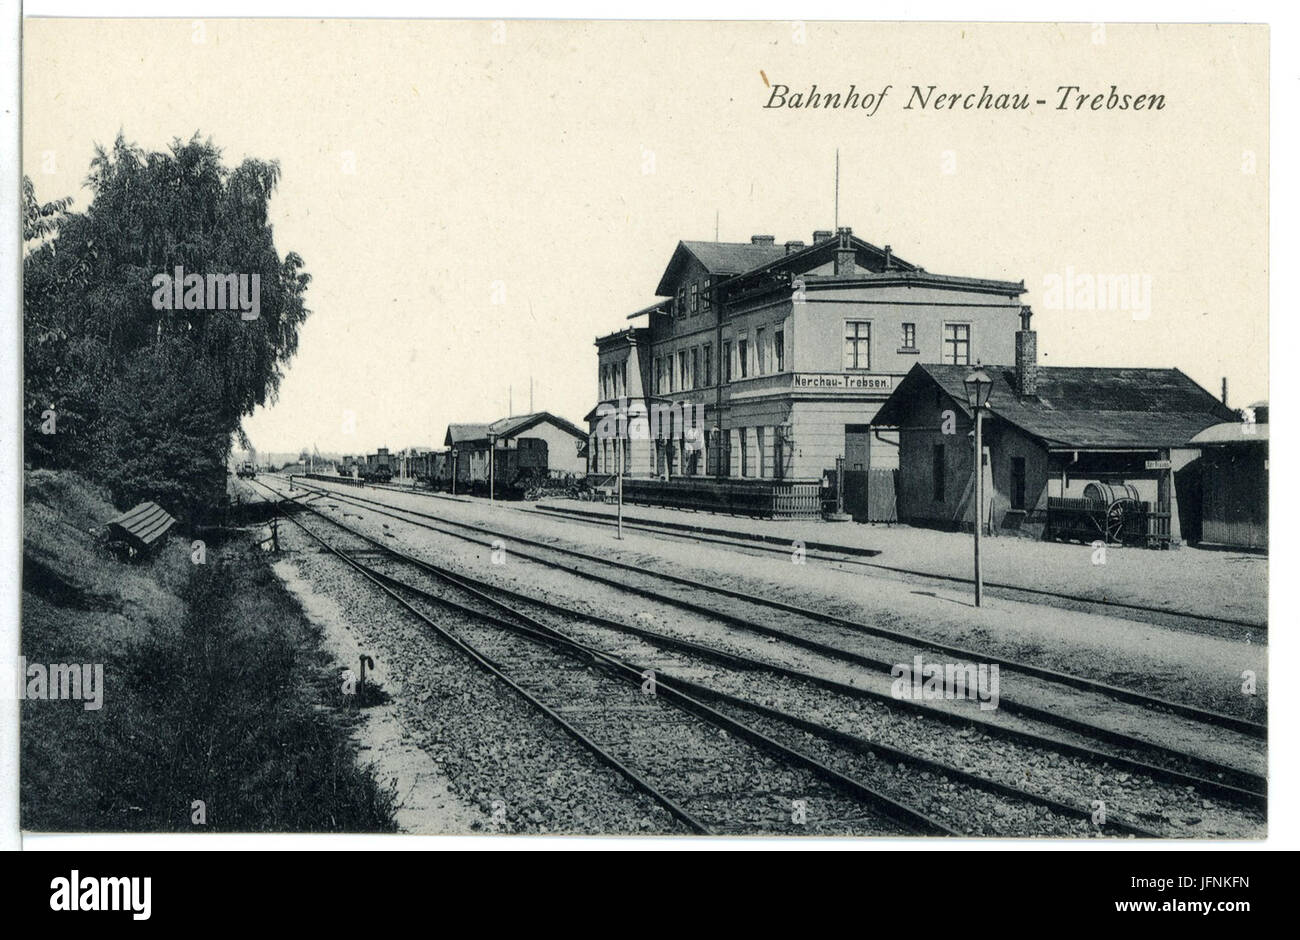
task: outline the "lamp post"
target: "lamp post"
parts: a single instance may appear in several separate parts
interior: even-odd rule
[[[458,466],[458,449],[454,447],[450,451],[451,465],[451,495],[456,495],[456,478]]]
[[[626,445],[626,440],[621,436],[615,439],[615,454],[617,477],[618,501],[617,532],[617,538],[621,540],[623,536],[623,469],[624,457],[621,451]]]
[[[963,380],[968,404],[974,412],[974,471],[975,475],[974,496],[975,503],[974,550],[975,606],[982,606],[983,587],[981,561],[981,539],[983,524],[982,422],[983,412],[989,402],[993,381],[985,371],[978,367]]]
[[[489,433],[489,482],[490,506],[494,506],[495,490],[494,470],[495,462],[495,436]]]

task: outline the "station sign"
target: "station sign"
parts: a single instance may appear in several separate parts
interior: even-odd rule
[[[1145,463],[1145,469],[1150,470],[1167,470],[1172,469],[1172,460],[1147,460]]]
[[[892,391],[894,387],[894,376],[889,375],[853,373],[795,373],[792,378],[792,388],[806,390],[845,391]]]

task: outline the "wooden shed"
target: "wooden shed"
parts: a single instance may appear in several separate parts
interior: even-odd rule
[[[978,517],[987,529],[1050,538],[1142,541],[1154,545],[1173,545],[1190,536],[1201,494],[1189,498],[1187,470],[1198,455],[1191,437],[1233,416],[1233,412],[1177,369],[1016,366],[984,366],[993,383],[984,424],[984,501]],[[872,421],[872,428],[897,428],[900,442],[898,516],[905,523],[950,527],[974,526],[972,417],[963,383],[971,368],[965,366],[918,364],[910,371]],[[1127,497],[1120,508],[1114,504],[1117,493]]]
[[[1256,421],[1227,422],[1209,427],[1192,438],[1190,444],[1201,449],[1202,521],[1201,541],[1208,544],[1267,551],[1268,543],[1268,452],[1269,430],[1266,406],[1255,406]]]
[[[107,523],[109,543],[114,549],[129,558],[136,558],[150,553],[160,545],[177,520],[154,502],[143,502]]]

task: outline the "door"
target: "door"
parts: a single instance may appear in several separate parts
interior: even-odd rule
[[[870,466],[870,429],[868,425],[845,425],[844,474],[844,511],[858,521],[868,521],[868,481]]]

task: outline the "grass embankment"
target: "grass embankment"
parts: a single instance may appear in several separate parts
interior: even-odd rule
[[[26,478],[22,651],[28,663],[103,663],[103,708],[88,711],[78,701],[28,700],[22,703],[21,803],[23,828],[38,831],[392,831],[393,796],[359,766],[348,724],[356,710],[344,706],[338,670],[321,650],[319,632],[275,577],[250,534],[240,534],[221,545],[208,544],[206,564],[193,564],[189,539],[176,534],[153,559],[134,566],[113,560],[97,543],[92,531],[116,513],[103,495],[74,474],[33,471]],[[205,804],[206,823],[194,823],[194,800]]]

